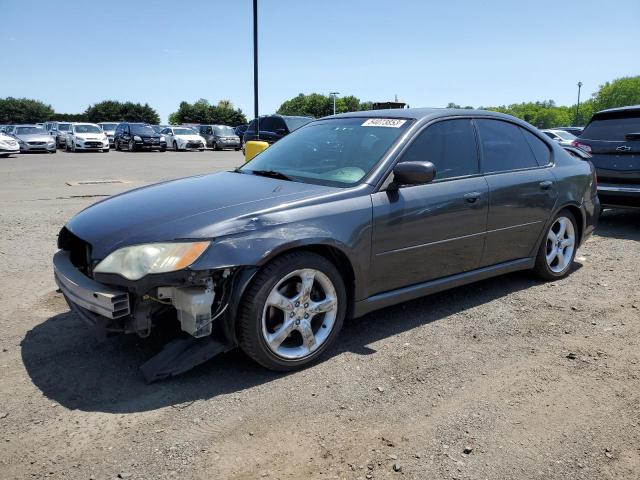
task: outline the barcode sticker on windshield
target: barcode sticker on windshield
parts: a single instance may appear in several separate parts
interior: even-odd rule
[[[379,127],[398,128],[404,124],[406,120],[399,119],[383,118],[372,118],[365,121],[361,126],[366,127]]]

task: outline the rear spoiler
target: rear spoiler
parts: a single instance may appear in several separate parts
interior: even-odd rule
[[[585,160],[590,160],[592,157],[592,155],[580,148],[572,146],[563,146],[564,150],[565,150],[571,155],[578,158]]]

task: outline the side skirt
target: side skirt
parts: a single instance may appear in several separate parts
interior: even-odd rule
[[[523,258],[502,263],[422,283],[378,294],[355,303],[353,317],[357,318],[375,310],[379,309],[449,289],[507,273],[534,268],[536,258]]]

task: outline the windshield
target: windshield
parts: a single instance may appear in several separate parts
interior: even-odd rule
[[[560,130],[555,130],[554,133],[558,136],[562,138],[564,140],[571,141],[577,138],[576,136],[568,132]]]
[[[151,126],[147,125],[131,125],[131,132],[138,134],[147,135],[153,135],[156,133],[154,129]]]
[[[221,127],[215,127],[214,129],[216,134],[222,136],[234,136],[235,132],[233,128],[225,126]]]
[[[281,173],[296,180],[325,185],[348,187],[360,182],[371,170],[411,123],[408,119],[387,119],[345,118],[319,121],[300,129],[278,141],[255,157],[241,168],[241,172],[272,171]]]
[[[640,133],[640,116],[630,116],[625,118],[596,118],[589,123],[583,132],[580,137],[585,139],[598,140],[625,141],[625,135],[629,133]]]
[[[102,130],[96,125],[84,124],[80,124],[82,125],[75,125],[74,129],[76,133],[102,133]]]
[[[114,130],[116,129],[118,124],[114,123],[110,123],[108,124],[101,124],[101,128],[105,131],[109,131]]]
[[[65,123],[67,124],[58,124],[57,129],[59,131],[68,131],[70,130],[71,124]]]
[[[47,133],[44,129],[37,127],[17,127],[15,131],[16,134],[19,135],[41,134],[45,134]]]
[[[193,129],[189,128],[175,128],[173,129],[174,135],[193,135],[196,133]]]
[[[312,118],[304,117],[284,117],[284,120],[290,132],[292,132],[297,129],[309,123],[314,120]]]

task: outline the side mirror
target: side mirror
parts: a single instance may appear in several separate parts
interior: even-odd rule
[[[409,161],[399,163],[394,167],[393,172],[394,178],[393,182],[396,186],[405,185],[418,185],[430,183],[436,177],[436,169],[433,163],[426,161]]]

